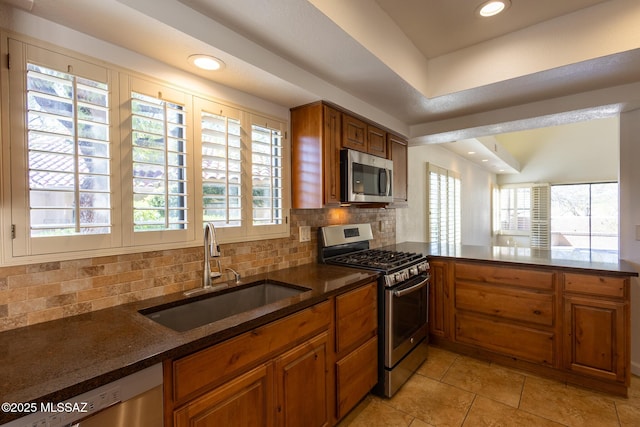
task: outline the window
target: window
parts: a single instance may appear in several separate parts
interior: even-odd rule
[[[459,174],[436,166],[431,164],[427,164],[428,174],[428,223],[429,236],[427,240],[431,243],[435,243],[453,245],[457,245],[461,243],[461,207],[460,200],[461,182]]]
[[[202,168],[196,186],[202,189],[202,196],[196,203],[196,212],[202,212],[202,222],[212,222],[217,228],[218,236],[222,242],[240,241],[249,239],[283,237],[288,236],[287,207],[289,203],[286,175],[289,162],[288,151],[285,144],[283,123],[217,103],[201,99],[195,99],[195,114],[199,119],[195,128],[196,140],[200,139],[201,147],[195,160]]]
[[[218,237],[223,243],[289,236],[288,211],[290,205],[288,179],[290,160],[284,122],[208,100],[180,88],[103,65],[9,38],[8,42],[11,61],[8,73],[8,114],[3,114],[3,148],[9,157],[3,170],[4,193],[10,202],[2,211],[3,223],[10,224],[11,236],[4,241],[3,259],[66,253],[62,258],[74,258],[88,249],[107,254],[199,244],[204,222],[213,222],[220,230]]]
[[[284,222],[283,209],[283,163],[282,130],[271,128],[267,125],[263,126],[252,124],[251,130],[252,140],[252,186],[253,226],[270,225],[280,225]]]
[[[520,232],[529,234],[530,229],[531,211],[531,191],[530,187],[519,187],[517,188],[502,188],[500,191],[499,212],[500,210],[500,230],[503,232]]]
[[[203,222],[211,222],[217,227],[238,227],[242,225],[242,192],[241,127],[239,119],[217,114],[201,111],[202,177],[203,207]],[[225,110],[221,109],[221,113]]]
[[[184,106],[134,92],[131,92],[133,179],[133,231],[141,231],[183,229],[187,227],[186,211],[187,207],[186,186],[187,188],[185,117]]]
[[[78,234],[109,234],[111,226],[109,121],[108,106],[108,85],[103,83],[29,63],[27,67],[27,121],[30,237],[58,236]]]
[[[114,114],[112,108],[113,75],[107,68],[20,42],[14,39],[8,39],[11,65],[9,69],[8,114],[4,115],[3,121],[8,137],[4,142],[11,160],[7,162],[6,176],[10,190],[6,193],[10,200],[4,213],[6,223],[11,225],[11,239],[7,239],[6,254],[17,257],[53,253],[70,250],[86,250],[112,246],[120,233],[118,218],[120,210],[114,199],[114,178],[118,173],[118,165],[114,162],[113,129]]]
[[[521,184],[519,185],[500,188],[497,203],[498,218],[499,224],[498,234],[504,236],[503,239],[498,238],[498,244],[505,244],[509,246],[514,244],[523,245],[539,249],[549,249],[549,184]]]
[[[552,245],[554,249],[574,249],[618,251],[618,183],[587,183],[586,184],[556,185],[551,186],[551,223]]]

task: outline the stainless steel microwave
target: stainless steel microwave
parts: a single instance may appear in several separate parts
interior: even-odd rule
[[[387,159],[348,149],[343,149],[341,152],[341,169],[340,173],[341,179],[341,201],[344,203],[367,202],[378,203],[389,203],[393,201],[392,192],[392,186],[393,162]]]

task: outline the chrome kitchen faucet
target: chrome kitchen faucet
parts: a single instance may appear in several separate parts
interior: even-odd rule
[[[219,246],[217,242],[214,225],[211,223],[206,223],[204,230],[204,258],[203,281],[203,289],[209,289],[212,285],[212,280],[221,277],[220,260],[219,261],[220,253]],[[218,272],[211,272],[210,259],[212,258],[216,258]]]

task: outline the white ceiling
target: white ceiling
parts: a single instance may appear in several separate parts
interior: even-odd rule
[[[493,124],[486,129],[510,130],[495,117],[502,112],[516,126],[523,126],[524,109],[541,102],[640,81],[640,3],[636,0],[515,0],[504,14],[483,21],[474,14],[482,0],[270,0],[3,0],[30,9],[30,13],[252,95],[288,108],[323,98],[371,118],[396,131],[412,136],[412,142],[438,142],[455,137],[459,128]],[[185,58],[192,53],[210,53],[224,60],[227,68],[214,74],[192,70]],[[561,120],[572,120],[617,113],[623,106],[607,104],[604,109],[592,101],[575,104],[585,108],[578,113],[562,111]]]

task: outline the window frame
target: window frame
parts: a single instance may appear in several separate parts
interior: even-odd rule
[[[111,69],[78,58],[23,42],[15,38],[8,38],[8,48],[12,63],[6,76],[10,83],[8,100],[3,95],[3,102],[8,102],[9,113],[3,123],[9,134],[3,134],[3,146],[8,145],[10,149],[10,162],[7,169],[10,184],[6,198],[10,200],[10,213],[7,218],[12,228],[13,237],[4,245],[6,257],[21,257],[59,253],[61,248],[73,248],[76,252],[115,246],[121,237],[121,228],[117,218],[120,214],[119,206],[111,199],[111,233],[100,234],[36,237],[31,237],[29,214],[28,153],[28,136],[26,120],[27,108],[26,96],[27,92],[27,64],[31,63],[52,69],[108,84],[111,93],[118,84],[118,76]],[[119,156],[119,145],[113,144],[114,128],[118,122],[118,115],[113,107],[118,101],[117,97],[111,97],[109,101],[110,167],[111,174],[110,189],[120,185],[117,177],[121,175],[117,163],[113,161]],[[21,120],[10,119],[21,116]],[[10,120],[9,126],[5,120]]]
[[[10,69],[3,68],[0,72],[2,88],[1,107],[9,113],[1,115],[3,152],[12,154],[2,156],[2,234],[3,240],[1,258],[5,265],[87,258],[87,250],[91,251],[90,257],[197,246],[203,235],[201,173],[196,130],[199,126],[195,111],[200,104],[212,103],[227,109],[234,109],[249,129],[249,134],[242,135],[243,139],[250,138],[250,123],[267,124],[281,131],[283,147],[283,223],[276,226],[248,226],[234,232],[218,228],[219,243],[239,242],[290,237],[290,143],[287,137],[288,120],[261,113],[199,93],[190,88],[169,84],[161,80],[118,67],[84,55],[42,42],[2,33],[2,53],[11,54]],[[98,81],[108,80],[109,88],[109,119],[111,219],[111,234],[34,238],[29,235],[28,180],[24,172],[27,165],[26,136],[26,119],[15,119],[26,116],[26,66],[28,62],[65,72],[71,66],[72,74]],[[133,183],[131,111],[130,97],[133,91],[185,106],[187,132],[187,228],[183,230],[172,230],[133,232]],[[242,158],[242,172],[251,171],[251,154],[247,151]],[[243,179],[243,197],[251,196],[250,176]],[[242,215],[251,218],[251,200],[244,202]],[[100,79],[90,74],[90,70],[99,70],[107,77]]]
[[[121,77],[120,98],[127,101],[121,103],[120,108],[121,119],[120,119],[122,135],[119,142],[123,147],[121,161],[127,172],[125,176],[126,180],[121,187],[121,195],[122,213],[121,222],[127,233],[123,233],[123,246],[135,246],[167,243],[188,242],[195,238],[194,226],[195,228],[193,200],[194,195],[193,129],[191,114],[192,95],[165,85],[137,77]],[[134,210],[133,173],[133,154],[132,143],[133,133],[131,103],[131,92],[138,93],[184,106],[186,122],[185,140],[186,148],[186,191],[187,195],[186,212],[186,228],[174,230],[170,229],[141,231],[135,231],[133,214]]]

